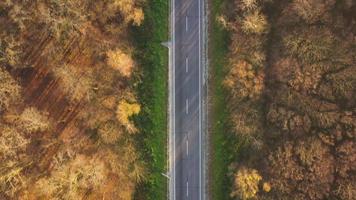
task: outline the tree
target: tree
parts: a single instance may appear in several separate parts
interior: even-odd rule
[[[335,0],[294,0],[292,4],[292,7],[295,12],[303,19],[309,23],[313,23],[319,20],[324,16],[322,15],[328,14],[328,11],[331,10],[335,3]]]
[[[233,63],[232,67],[224,81],[224,85],[231,90],[231,95],[238,99],[242,99],[246,98],[255,99],[259,97],[263,88],[264,75],[256,71],[251,64],[244,60],[239,60],[235,63]]]
[[[105,143],[110,144],[117,142],[120,137],[122,130],[118,127],[117,122],[111,121],[107,121],[99,126],[98,133],[100,137]]]
[[[268,23],[266,18],[265,15],[261,14],[259,10],[254,11],[254,12],[246,14],[243,19],[242,24],[242,30],[247,33],[252,33],[261,34],[266,32],[268,28]]]
[[[334,189],[333,193],[338,197],[343,200],[354,200],[356,196],[356,178],[354,177],[353,177],[348,180],[349,179],[345,179],[337,180],[336,182],[336,186]]]
[[[336,170],[339,175],[344,178],[353,177],[352,173],[356,170],[356,143],[353,141],[344,141],[336,148],[337,162],[336,166]]]
[[[258,4],[257,0],[242,0],[240,1],[239,2],[239,6],[242,10],[247,11],[255,9],[258,5]]]
[[[80,76],[78,71],[76,71],[75,66],[65,64],[59,67],[56,67],[53,71],[54,75],[60,80],[63,86],[64,91],[68,94],[71,101],[77,102],[81,100],[89,101],[91,95],[93,82],[90,72],[87,73],[89,74],[84,73]]]
[[[3,38],[1,39],[0,40],[0,61],[13,67],[18,67],[20,68],[24,66],[20,61],[21,50],[21,46],[23,42],[22,40],[11,35],[4,34]]]
[[[141,25],[142,21],[143,21],[144,17],[142,9],[139,5],[139,3],[135,0],[106,0],[104,1],[98,2],[98,3],[94,5],[94,9],[95,15],[99,20],[101,23],[106,24],[114,18],[118,16],[119,15],[123,20],[122,22],[126,25],[130,23],[131,23],[136,26],[137,26]],[[103,13],[102,10],[103,10],[107,11]]]
[[[283,196],[287,196],[294,199],[307,198],[314,200],[324,199],[330,196],[331,187],[334,179],[334,159],[327,146],[321,143],[319,139],[312,137],[305,140],[300,140],[294,144],[290,142],[287,142],[275,152],[270,155],[270,167],[269,171],[272,175],[272,180],[271,182],[274,189]]]
[[[0,158],[4,159],[10,157],[16,156],[18,152],[23,151],[24,151],[28,144],[29,144],[29,140],[25,137],[24,136],[22,132],[18,131],[15,127],[9,126],[2,126],[4,127],[0,127],[1,132],[0,141]]]
[[[21,92],[21,88],[17,83],[7,71],[1,68],[0,69],[0,112],[1,112],[8,109],[12,103],[13,104],[14,104],[20,101],[21,97],[20,92]]]
[[[286,49],[293,57],[297,58],[305,63],[314,63],[326,59],[331,56],[331,52],[334,42],[333,36],[329,30],[324,28],[317,28],[313,27],[311,28],[299,30],[295,30],[283,38],[283,42],[286,47]]]
[[[25,109],[19,117],[17,124],[21,129],[23,131],[26,133],[31,133],[41,131],[41,132],[44,131],[48,130],[50,126],[50,124],[46,116],[39,112],[36,108],[32,107],[29,107]]]
[[[270,183],[267,182],[263,183],[263,184],[262,188],[263,186],[263,191],[268,192],[272,191],[271,190],[271,186]]]
[[[13,197],[16,191],[20,190],[25,183],[26,178],[23,176],[22,171],[28,164],[30,162],[27,156],[23,154],[27,147],[30,142],[30,140],[25,137],[22,132],[11,126],[0,126],[0,192],[3,192]]]
[[[135,103],[130,103],[125,100],[121,100],[118,105],[117,108],[116,115],[117,119],[126,129],[129,133],[135,133],[136,131],[136,129],[134,125],[129,119],[130,117],[139,113],[140,111],[140,105]]]
[[[128,19],[132,20],[133,25],[138,26],[140,26],[143,21],[144,17],[144,14],[142,9],[140,8],[134,8],[131,14],[132,15],[129,15]]]
[[[50,199],[66,199],[70,200],[83,199],[86,195],[92,191],[98,190],[98,188],[103,186],[104,182],[108,175],[105,167],[105,163],[99,158],[82,155],[77,155],[74,159],[69,161],[68,163],[64,163],[54,170],[49,177],[46,177],[39,180],[36,185],[36,189],[39,193],[39,196],[43,196]]]
[[[130,77],[132,73],[133,69],[135,65],[133,60],[130,55],[129,55],[125,53],[121,50],[119,49],[115,49],[117,50],[111,50],[107,52],[107,64],[114,69],[118,71],[125,77]]]
[[[231,194],[232,197],[236,197],[240,198],[244,200],[255,198],[258,191],[259,191],[258,187],[259,183],[262,179],[257,170],[242,167],[235,173],[234,178],[234,183],[233,190]]]

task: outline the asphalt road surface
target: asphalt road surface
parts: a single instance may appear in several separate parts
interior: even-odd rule
[[[171,90],[173,101],[172,103],[173,111],[171,119],[173,123],[173,142],[172,140],[173,147],[171,160],[174,163],[170,166],[173,167],[172,172],[170,190],[170,199],[179,200],[200,200],[204,199],[203,191],[202,148],[202,97],[202,46],[203,0],[172,0],[172,58],[172,67],[173,73],[171,78],[174,79]]]

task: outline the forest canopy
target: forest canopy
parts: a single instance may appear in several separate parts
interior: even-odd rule
[[[45,199],[66,199],[70,200],[87,199],[106,199],[125,200],[134,198],[136,187],[146,179],[147,168],[138,151],[134,133],[139,133],[133,118],[141,112],[134,86],[138,80],[133,78],[140,70],[133,56],[133,46],[129,28],[142,25],[144,18],[143,7],[145,2],[141,0],[106,0],[100,1],[78,0],[6,0],[0,2],[0,199]]]
[[[230,196],[235,199],[298,200],[324,200],[328,199],[347,200],[354,200],[356,196],[356,142],[356,52],[356,3],[351,0],[293,0],[289,1],[279,0],[234,0],[227,3],[232,11],[215,19],[229,32],[231,41],[229,48],[229,62],[226,67],[227,73],[223,84],[227,92],[230,130],[236,140],[247,141],[243,151],[235,156],[234,162],[230,166],[231,191]],[[237,146],[235,152],[242,150]]]

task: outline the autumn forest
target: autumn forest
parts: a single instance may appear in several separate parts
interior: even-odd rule
[[[168,197],[167,179],[161,174],[168,171],[167,155],[168,50],[160,44],[168,40],[169,20],[169,0],[0,0],[0,200],[130,200],[162,200]],[[211,200],[356,200],[356,0],[209,0],[209,7],[209,97],[209,154],[208,191]]]
[[[132,119],[141,112],[141,106],[137,99],[135,87],[139,82],[139,68],[134,59],[134,48],[129,35],[131,27],[138,27],[142,25],[144,18],[143,8],[144,2],[139,0],[106,0],[102,1],[74,0],[6,0],[0,2],[0,161],[0,200],[11,199],[66,199],[70,200],[87,199],[132,199],[139,184],[145,181],[148,173],[147,166],[142,159],[134,139],[139,131]]]
[[[225,126],[229,133],[226,137],[235,141],[229,153],[233,156],[228,167],[229,196],[233,199],[294,200],[355,200],[356,196],[356,98],[356,2],[351,0],[235,0],[233,1],[224,1],[224,12],[216,16],[215,20],[229,33],[228,63],[224,68],[226,74],[222,83],[226,90],[228,121]]]

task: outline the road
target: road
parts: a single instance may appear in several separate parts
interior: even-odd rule
[[[202,113],[203,69],[203,27],[204,19],[203,0],[171,0],[172,4],[171,26],[172,30],[171,53],[171,93],[171,141],[170,158],[171,162],[170,197],[171,200],[200,200],[205,199],[204,190],[204,181],[203,150],[204,146],[202,141],[204,137],[202,122]]]

